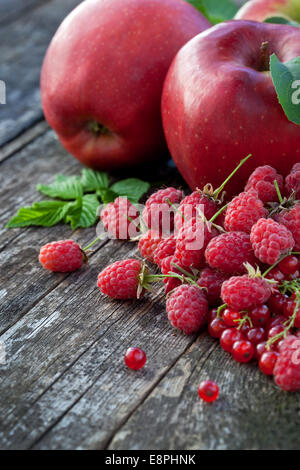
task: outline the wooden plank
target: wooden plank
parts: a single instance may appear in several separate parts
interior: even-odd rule
[[[39,89],[39,78],[43,58],[50,41],[57,28],[66,15],[82,1],[80,0],[52,0],[33,10],[26,13],[17,21],[1,27],[0,36],[0,55],[1,59],[0,70],[0,79],[6,83],[6,90],[7,94],[6,105],[0,105],[0,146],[14,138],[42,119],[42,114]]]
[[[30,128],[22,134],[17,138],[0,148],[0,162],[1,162],[8,158],[15,153],[20,150],[32,141],[44,133],[49,130],[49,126],[46,121],[42,120],[42,121]]]
[[[60,448],[84,448],[103,447],[114,432],[145,397],[194,339],[176,334],[166,319],[164,303],[157,297],[147,297],[137,302],[116,302],[101,296],[96,286],[97,272],[110,262],[136,254],[136,244],[112,241],[92,256],[89,268],[72,274],[42,300],[22,319],[1,337],[6,347],[7,364],[0,367],[1,376],[0,395],[0,412],[3,423],[0,434],[0,445],[2,449],[35,447]],[[134,344],[144,347],[148,353],[149,366],[142,371],[135,373],[127,369],[123,364],[124,349]],[[58,426],[39,442],[42,436],[59,421]]]
[[[212,450],[245,449],[255,450],[260,449],[279,450],[300,449],[299,429],[300,425],[300,393],[286,393],[276,387],[273,381],[260,373],[257,364],[241,365],[236,362],[210,337],[203,335],[177,363],[127,422],[117,433],[110,444],[109,449],[117,450],[126,449],[165,449],[169,450],[198,449]],[[214,404],[208,405],[197,398],[197,387],[200,381],[207,379],[215,380],[220,386],[220,398]],[[145,422],[148,426],[145,433]]]
[[[51,0],[26,0],[26,2],[23,0],[1,0],[0,7],[0,25],[5,25],[19,18],[25,12],[27,13],[37,6],[44,4]]]

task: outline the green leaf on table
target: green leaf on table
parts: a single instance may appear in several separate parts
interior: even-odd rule
[[[145,193],[149,190],[150,186],[149,183],[136,178],[127,178],[129,179],[122,180],[115,183],[109,189],[119,196],[127,197],[132,203],[137,203]]]
[[[10,220],[6,226],[8,228],[13,228],[31,226],[39,226],[50,227],[58,223],[63,220],[68,212],[72,207],[73,204],[71,203],[60,201],[42,201],[34,203],[31,207],[26,207],[19,209],[18,213]]]
[[[281,16],[277,17],[270,17],[264,20],[265,23],[277,24],[281,24],[288,25],[300,28],[300,24],[295,21],[289,19]]]
[[[300,57],[297,57],[285,63],[281,63],[275,54],[272,54],[270,58],[270,69],[272,78],[276,91],[278,99],[288,119],[294,123],[300,125]]]
[[[98,172],[91,169],[83,169],[82,171],[81,182],[83,186],[84,192],[90,192],[98,190],[98,189],[107,188],[109,187],[109,177],[107,173],[105,172]]]
[[[80,228],[86,228],[90,227],[95,224],[98,218],[98,212],[99,202],[96,194],[86,194],[81,198],[77,200],[72,209],[72,210],[68,212],[65,218],[65,223],[70,223],[73,230]]]
[[[101,199],[104,204],[107,204],[114,201],[118,196],[118,194],[108,188],[100,188],[97,190],[97,194]]]
[[[77,176],[69,176],[69,177],[62,175],[57,175],[54,182],[49,185],[45,185],[41,184],[37,185],[37,190],[45,195],[53,198],[57,198],[65,200],[69,200],[76,199],[82,197],[83,193],[83,189],[82,184],[80,180]]]
[[[212,24],[216,24],[233,18],[238,10],[238,6],[234,4],[233,0],[188,0],[191,4],[197,8]]]

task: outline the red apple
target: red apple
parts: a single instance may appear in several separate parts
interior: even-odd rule
[[[170,151],[179,170],[191,188],[202,187],[207,183],[212,183],[216,188],[236,166],[241,159],[250,153],[254,154],[232,179],[226,188],[230,196],[242,190],[250,173],[259,165],[272,165],[281,173],[286,175],[294,163],[300,162],[300,127],[288,120],[278,100],[269,70],[269,55],[275,52],[282,62],[300,55],[300,29],[284,25],[276,25],[247,21],[228,21],[212,28],[194,38],[181,49],[174,60],[166,78],[162,100],[162,110],[164,129]]]
[[[300,22],[300,0],[251,0],[241,7],[241,8],[237,13],[235,17],[237,19],[245,19],[259,21],[263,22],[266,19],[272,17],[284,17],[288,19]]]
[[[160,105],[163,83],[169,67],[178,50],[190,39],[211,25],[194,7],[182,0],[85,0],[66,18],[57,31],[48,49],[42,69],[41,82],[42,103],[46,119],[57,133],[63,146],[84,164],[96,169],[111,169],[149,161],[159,157],[167,150],[161,124]]]

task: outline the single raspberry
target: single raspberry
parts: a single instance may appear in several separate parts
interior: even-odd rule
[[[124,361],[127,367],[133,370],[138,370],[142,368],[145,365],[146,361],[146,355],[144,351],[142,349],[138,348],[130,347],[126,352],[124,356]]]
[[[251,229],[250,238],[256,257],[262,262],[272,266],[274,264],[279,260],[280,256],[290,251],[294,246],[294,240],[292,234],[285,226],[280,224],[272,219],[268,219],[262,218],[257,221]]]
[[[161,233],[170,232],[174,229],[174,214],[175,210],[172,206],[180,203],[184,196],[183,191],[170,187],[168,188],[159,190],[150,196],[147,201],[143,213],[143,218],[145,223],[149,229],[155,230]]]
[[[218,234],[217,230],[202,222],[199,222],[194,224],[192,223],[186,226],[184,224],[177,236],[177,241],[176,245],[175,256],[180,262],[182,266],[196,268],[194,269],[199,269],[205,265],[205,260],[204,256],[205,250],[210,240]]]
[[[101,212],[100,216],[104,226],[109,233],[116,239],[128,239],[133,238],[138,235],[139,231],[139,213],[135,206],[125,197],[117,197],[115,201],[108,204],[106,206]]]
[[[268,300],[271,294],[271,290],[267,281],[260,277],[252,277],[246,275],[240,276],[232,277],[224,282],[222,286],[221,293],[222,300],[233,310],[240,311],[253,308],[263,304]]]
[[[283,177],[277,173],[277,171],[272,167],[268,165],[257,167],[255,171],[251,174],[245,187],[245,192],[253,188],[257,191],[259,199],[264,203],[275,201],[278,201],[278,196],[274,184],[274,180],[277,180],[278,185],[281,192],[283,188]]]
[[[161,266],[161,270],[162,274],[166,275],[170,274],[174,274],[184,275],[182,269],[191,276],[193,276],[193,272],[189,268],[185,268],[181,265],[179,260],[174,256],[169,256],[162,261]],[[183,283],[183,279],[181,280],[178,278],[167,277],[163,280],[166,285],[165,290],[166,294],[167,294]],[[176,268],[177,265],[179,269]]]
[[[254,266],[257,262],[250,241],[250,235],[244,232],[227,232],[229,233],[224,233],[212,239],[207,246],[205,253],[205,258],[210,267],[221,271],[228,274],[242,274],[247,271],[243,263],[248,263]]]
[[[86,256],[83,251],[78,244],[72,240],[60,240],[45,245],[41,247],[39,256],[39,260],[45,269],[49,270],[53,272],[71,272],[81,268],[82,264],[87,260]]]
[[[201,382],[198,388],[198,396],[204,401],[208,403],[211,403],[215,401],[219,396],[219,388],[218,386],[215,382],[209,380]]]
[[[158,233],[152,230],[149,230],[141,237],[138,244],[138,248],[143,258],[147,259],[148,260],[153,263],[154,263],[154,255],[157,248],[159,244],[162,240]]]
[[[290,196],[293,191],[295,195],[295,199],[300,199],[300,162],[294,165],[290,173],[286,178],[285,181],[285,185],[287,196]]]
[[[193,218],[197,218],[201,221],[201,216],[199,213],[200,210],[204,215],[207,220],[210,220],[213,216],[218,210],[217,202],[211,199],[200,191],[197,190],[192,193],[184,198],[181,202],[176,213],[175,218],[175,226],[177,233],[186,223],[186,222]]]
[[[197,332],[205,323],[208,313],[208,303],[204,293],[198,286],[183,284],[175,289],[167,300],[166,308],[169,319],[172,325],[187,334],[191,334]]]
[[[176,246],[176,240],[174,236],[170,237],[162,240],[158,245],[154,253],[154,263],[155,263],[160,267],[162,262],[166,257],[174,255]]]
[[[227,208],[225,218],[225,229],[228,231],[242,231],[250,233],[252,227],[259,219],[268,216],[268,211],[264,207],[262,201],[258,197],[256,190],[249,190],[249,191],[241,193],[230,202]]]
[[[223,283],[229,277],[221,272],[207,267],[202,270],[200,277],[197,282],[199,286],[206,289],[206,294],[209,304],[209,305],[213,306],[217,305],[220,301],[221,291],[221,287]]]
[[[274,219],[278,222],[283,225],[292,233],[295,243],[294,250],[299,252],[300,248],[300,203],[298,203],[290,210],[283,210],[281,213],[274,216]]]
[[[143,279],[140,278],[143,276],[143,265],[141,261],[134,259],[128,259],[126,260],[118,261],[105,268],[98,276],[98,286],[102,293],[114,299],[137,299],[143,292]]]
[[[274,377],[275,381],[283,390],[288,391],[296,391],[300,389],[300,341],[299,337],[293,335],[289,335],[283,342],[280,346],[279,351],[279,356],[275,365],[274,370]]]

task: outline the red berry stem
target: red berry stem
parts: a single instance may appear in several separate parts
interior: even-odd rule
[[[293,255],[300,255],[300,252],[289,252],[279,258],[278,261],[268,268],[262,275],[263,278],[274,268],[282,261],[287,257]]]
[[[290,293],[295,294],[295,307],[293,313],[289,319],[284,323],[285,327],[283,331],[272,337],[267,341],[266,348],[269,350],[272,344],[275,343],[282,338],[286,338],[287,334],[294,326],[298,311],[300,307],[300,279],[295,281],[284,281],[279,288],[283,289],[283,294]]]
[[[283,200],[278,184],[277,180],[274,180],[273,182],[277,193],[280,204],[282,204]]]
[[[221,312],[225,309],[227,308],[227,304],[226,303],[222,304],[222,305],[218,307],[217,312],[217,318],[221,318]]]
[[[85,252],[90,248],[97,242],[100,240],[98,236],[94,241],[92,241],[89,245],[82,249],[83,251],[84,252]]]
[[[241,160],[237,167],[236,167],[233,171],[225,180],[221,185],[220,187],[216,189],[213,193],[213,197],[214,199],[218,199],[219,194],[222,192],[225,186],[234,175],[241,167],[252,155],[253,154],[249,154],[248,156]]]

